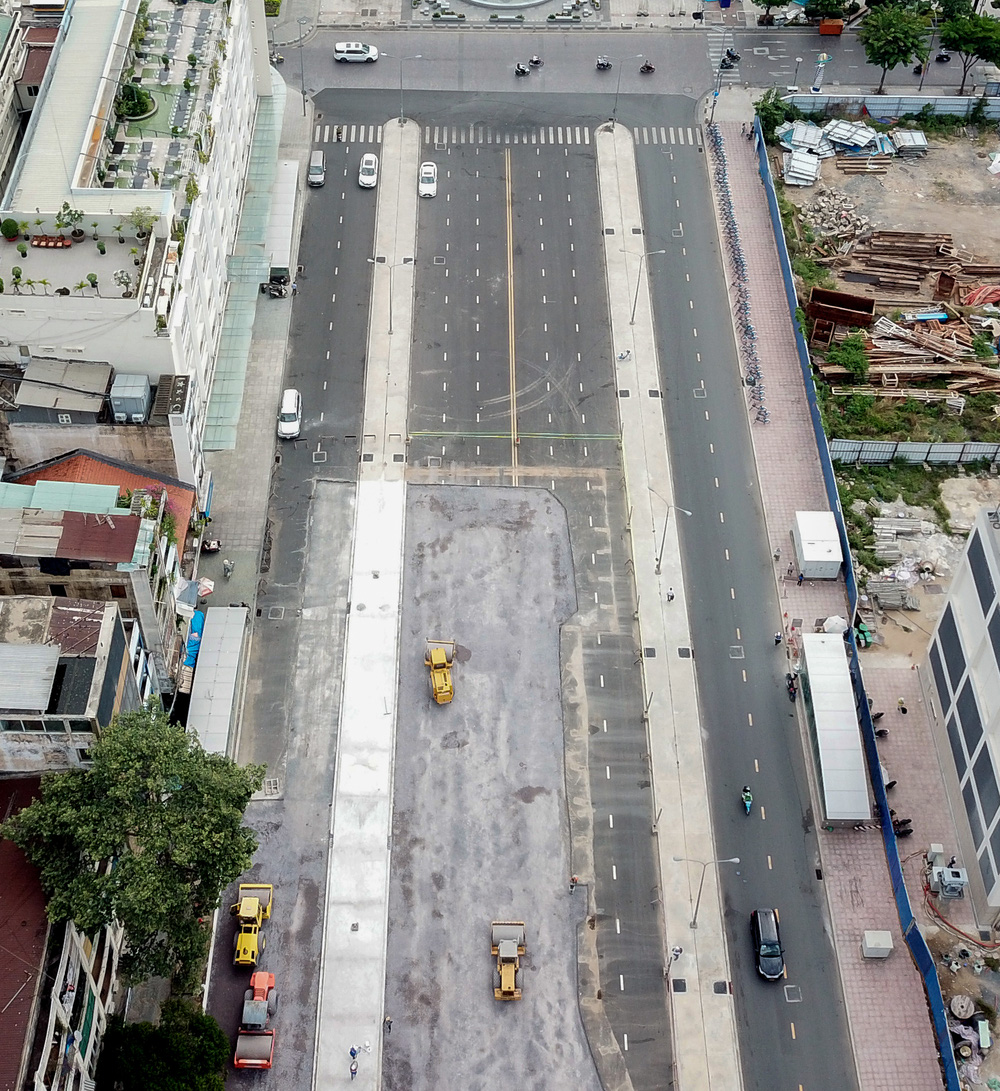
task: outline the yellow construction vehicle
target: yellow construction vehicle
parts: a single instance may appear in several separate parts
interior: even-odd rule
[[[265,938],[259,934],[263,921],[270,918],[273,901],[273,886],[269,884],[240,884],[238,892],[239,900],[231,906],[230,913],[237,918],[238,930],[234,938],[234,966],[256,966],[259,954],[265,947]]]
[[[451,669],[454,659],[455,641],[432,640],[428,638],[426,642],[425,665],[429,667],[432,693],[435,701],[439,704],[450,703],[454,695]]]
[[[494,981],[494,997],[498,1000],[520,1000],[523,994],[519,984],[520,966],[520,956],[524,955],[526,951],[524,921],[493,921],[491,951],[497,960],[493,975]]]

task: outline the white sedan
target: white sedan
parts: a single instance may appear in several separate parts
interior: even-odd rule
[[[372,153],[366,153],[361,159],[359,171],[359,185],[364,188],[372,188],[376,186],[378,178],[378,159],[376,155]]]
[[[429,162],[425,162],[420,165],[418,175],[418,196],[431,198],[436,196],[437,190],[437,179],[438,173],[436,164]]]

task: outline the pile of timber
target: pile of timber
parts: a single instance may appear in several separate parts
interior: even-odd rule
[[[871,385],[839,386],[833,389],[840,394],[858,393],[893,398],[914,398],[924,401],[949,400],[960,394],[1000,393],[1000,370],[985,366],[972,349],[973,333],[962,319],[943,324],[935,320],[915,322],[905,326],[880,316],[870,334],[862,334],[869,363],[868,374]],[[851,376],[846,368],[817,359],[815,366],[824,379],[831,384],[846,380]],[[931,392],[909,384],[922,381],[939,383],[943,380],[946,385]]]
[[[886,174],[893,157],[886,155],[874,155],[863,157],[848,157],[838,156],[835,160],[837,169],[848,175],[864,174],[868,173],[875,174]]]
[[[848,281],[869,284],[880,289],[908,294],[920,294],[924,279],[933,272],[951,269],[958,264],[958,254],[950,234],[900,231],[875,231],[854,246],[850,255],[852,265],[841,272],[842,278]]]

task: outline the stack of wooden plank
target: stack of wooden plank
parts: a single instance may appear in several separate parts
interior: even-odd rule
[[[848,175],[871,173],[876,174],[886,174],[893,157],[886,155],[873,155],[862,157],[850,157],[838,156],[835,160],[837,169]]]
[[[896,231],[874,231],[854,247],[850,255],[852,264],[861,268],[848,268],[840,273],[844,280],[871,284],[882,289],[910,294],[920,294],[924,280],[931,272],[950,268],[956,264],[957,254],[951,234]]]

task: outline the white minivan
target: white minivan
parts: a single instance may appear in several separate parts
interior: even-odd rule
[[[309,186],[321,186],[325,184],[326,162],[326,158],[325,153],[321,150],[317,150],[312,153],[310,158],[307,176],[307,181]]]
[[[336,62],[376,62],[380,54],[377,47],[357,42],[341,42],[335,44],[333,56]]]
[[[300,394],[298,390],[293,388],[284,389],[281,400],[277,426],[277,434],[279,439],[293,439],[298,437],[300,432],[302,411]]]

